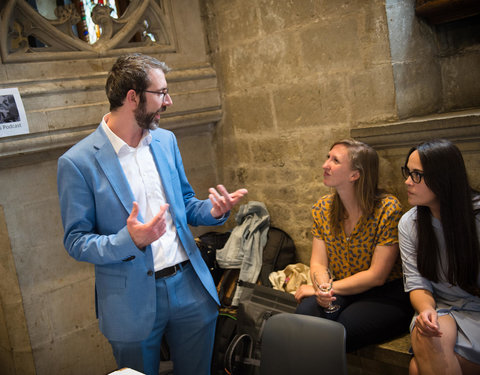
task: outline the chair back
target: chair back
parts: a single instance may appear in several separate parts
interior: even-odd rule
[[[265,325],[262,337],[260,371],[261,375],[314,375],[324,374],[347,375],[347,370],[345,343],[346,335],[344,326],[336,321],[310,316],[287,313],[280,313],[269,318]]]

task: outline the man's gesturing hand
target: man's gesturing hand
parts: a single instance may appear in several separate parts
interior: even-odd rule
[[[161,206],[159,213],[149,222],[145,224],[137,220],[139,210],[137,202],[134,202],[131,213],[127,220],[127,228],[133,241],[138,248],[142,249],[161,237],[166,231],[165,213],[169,206],[168,204]]]
[[[230,210],[233,206],[237,204],[242,197],[248,193],[247,189],[240,189],[230,194],[223,185],[217,185],[218,192],[216,189],[212,188],[209,189],[209,198],[212,203],[211,215],[215,218],[219,218]]]

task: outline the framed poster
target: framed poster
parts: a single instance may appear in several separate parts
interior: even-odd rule
[[[6,89],[0,89],[0,138],[5,137],[29,133],[29,128],[23,104],[19,93],[18,88],[8,88]]]

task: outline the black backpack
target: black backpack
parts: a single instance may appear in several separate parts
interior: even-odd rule
[[[259,278],[261,285],[272,287],[272,285],[269,280],[270,273],[275,271],[282,270],[290,264],[296,263],[296,248],[293,240],[284,230],[274,227],[270,227],[268,233],[268,238],[263,253],[263,260]]]
[[[296,263],[296,249],[293,241],[287,233],[277,227],[269,227],[267,242],[264,249],[262,266],[258,281],[262,284],[255,288],[254,284],[238,281],[239,269],[225,269],[216,288],[222,305],[218,319],[212,365],[212,375],[226,375],[225,367],[233,374],[240,374],[245,375],[258,373],[259,355],[259,342],[264,323],[269,316],[279,312],[293,312],[296,306],[296,302],[293,296],[285,292],[277,291],[273,289],[268,277],[271,272],[284,269],[287,265]],[[229,308],[238,283],[245,288],[238,308]],[[255,303],[250,303],[250,297],[254,297]],[[228,314],[221,313],[228,310]],[[272,303],[272,299],[277,301]],[[249,304],[249,308],[244,307]]]
[[[201,253],[202,257],[210,271],[216,285],[218,284],[221,278],[224,271],[222,268],[220,268],[216,260],[216,250],[224,247],[231,233],[229,232],[218,232],[213,231],[202,234],[196,239],[196,243]]]
[[[261,344],[265,323],[272,316],[279,313],[295,313],[297,302],[292,294],[261,285],[252,284],[239,281],[239,284],[244,288],[240,301],[237,314],[237,323],[236,334],[231,340],[225,353],[225,357],[224,366],[227,373],[233,375],[259,375],[261,355]]]
[[[211,370],[211,375],[226,375],[224,364],[224,360],[227,348],[235,336],[237,329],[237,313],[236,309],[220,308],[219,314],[217,320],[214,346],[212,359]]]

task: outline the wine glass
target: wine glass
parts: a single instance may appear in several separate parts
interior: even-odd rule
[[[314,272],[314,282],[316,286],[320,291],[325,293],[329,292],[332,288],[333,284],[333,277],[329,268],[325,270],[320,272]],[[331,313],[335,312],[339,310],[340,306],[335,304],[335,305],[330,302],[329,306],[323,310],[327,313]]]

